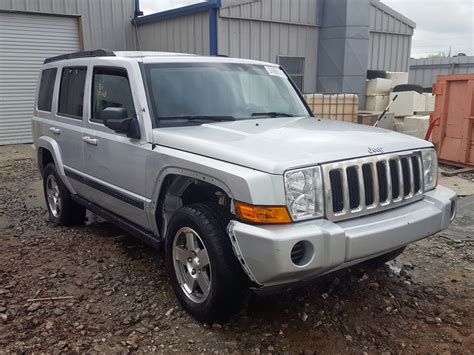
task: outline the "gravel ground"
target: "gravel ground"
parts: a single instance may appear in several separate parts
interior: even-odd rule
[[[413,353],[474,354],[474,242],[467,240],[451,240],[447,231],[412,245],[395,261],[378,269],[362,266],[342,273],[300,290],[269,297],[250,296],[247,308],[226,324],[203,325],[193,320],[179,305],[167,280],[161,253],[153,250],[108,223],[98,223],[70,228],[58,227],[49,223],[39,195],[40,178],[27,152],[1,147],[0,156],[0,352],[126,352],[176,351],[278,353]],[[49,297],[54,298],[49,300],[34,300]]]

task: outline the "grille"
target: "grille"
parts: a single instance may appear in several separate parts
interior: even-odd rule
[[[322,166],[326,196],[326,213],[329,220],[341,220],[384,210],[417,200],[423,197],[423,189],[421,157],[419,151],[399,154],[386,154],[328,164]]]

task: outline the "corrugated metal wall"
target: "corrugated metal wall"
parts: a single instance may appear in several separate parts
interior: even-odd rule
[[[73,15],[80,15],[82,20],[83,40],[85,50],[101,48],[105,48],[113,50],[135,50],[135,37],[134,30],[131,23],[134,13],[134,0],[0,0],[0,10],[10,10],[36,12]]]
[[[31,142],[31,131],[30,120],[32,115],[35,92],[41,65],[45,58],[69,52],[81,50],[81,42],[85,50],[104,48],[115,50],[135,50],[135,34],[131,22],[134,12],[134,0],[0,0],[1,27],[0,44],[0,144],[21,143]]]
[[[317,53],[318,39],[318,1],[310,0],[263,0],[251,2],[235,2],[229,1],[227,6],[223,0],[223,6],[218,13],[218,50],[219,54],[235,57],[252,59],[278,63],[278,56],[305,57],[305,62],[303,91],[308,92],[315,92],[316,86]]]
[[[31,142],[31,120],[39,71],[44,58],[56,55],[58,53],[72,52],[80,50],[78,18],[74,17],[37,15],[6,12],[0,12],[0,144],[24,143]]]
[[[220,13],[222,17],[227,17],[249,19],[297,24],[308,25],[320,25],[319,13],[323,0],[222,0],[222,5]]]
[[[414,24],[410,21],[406,21],[392,10],[378,1],[371,1],[370,8],[370,25],[369,46],[368,69],[394,71],[407,71],[408,69],[411,50],[411,40],[414,29]]]
[[[424,87],[431,87],[437,80],[437,76],[441,75],[460,74],[474,73],[474,56],[460,56],[458,57],[449,57],[451,58],[436,57],[416,59],[410,59],[409,78],[409,83],[420,85]]]
[[[139,34],[139,43],[142,50],[147,50],[164,51],[186,53],[192,53],[200,55],[209,55],[209,15],[207,11],[166,19],[144,24],[138,26]]]

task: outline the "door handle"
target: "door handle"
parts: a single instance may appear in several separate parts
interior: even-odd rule
[[[91,145],[95,145],[96,146],[98,142],[98,140],[94,138],[87,136],[86,136],[82,138],[84,142]]]
[[[58,128],[54,127],[50,127],[49,129],[51,133],[52,132],[54,134],[59,135],[61,132],[62,131]]]

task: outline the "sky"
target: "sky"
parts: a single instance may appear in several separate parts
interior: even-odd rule
[[[451,56],[460,52],[470,55],[474,55],[474,0],[381,0],[383,2],[412,20],[416,23],[415,33],[413,37],[411,57],[424,57],[441,53],[448,55],[451,45]],[[198,2],[200,0],[140,0],[140,6],[142,11],[147,14],[187,5]]]
[[[195,3],[204,1],[206,0],[140,0],[140,10],[144,12],[145,15],[148,14],[173,8],[181,7]]]
[[[424,57],[441,52],[447,55],[451,45],[451,55],[461,52],[470,55],[474,55],[474,0],[383,0],[383,2],[412,20],[416,23],[416,28],[412,43],[412,57]]]

